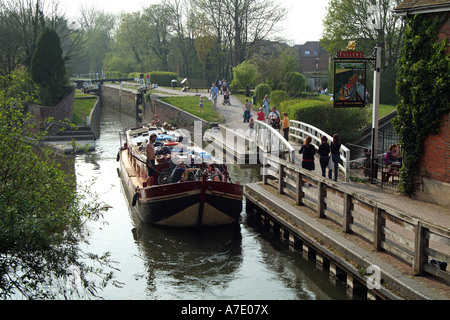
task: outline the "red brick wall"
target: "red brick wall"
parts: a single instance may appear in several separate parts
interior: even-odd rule
[[[422,161],[422,167],[426,170],[428,178],[448,183],[450,183],[450,113],[448,113],[442,117],[442,122],[441,131],[436,135],[431,135],[427,137],[424,144],[425,150]]]
[[[424,147],[425,151],[423,156],[422,167],[427,171],[427,177],[433,179],[444,182],[450,183],[450,113],[448,113],[442,117],[442,123],[439,134],[428,136],[424,143]],[[439,31],[437,41],[440,42],[446,38],[449,39],[450,35],[450,14],[445,13],[447,17],[446,21]],[[446,55],[450,55],[450,47],[447,47]]]

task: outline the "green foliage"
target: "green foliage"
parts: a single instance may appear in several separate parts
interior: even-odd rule
[[[284,91],[280,90],[274,90],[276,91],[272,91],[270,95],[270,105],[280,109],[281,105],[282,102],[288,100],[289,98],[288,94]]]
[[[31,63],[31,77],[38,87],[39,97],[43,105],[55,105],[64,98],[65,90],[64,86],[67,82],[66,74],[65,63],[62,57],[62,51],[59,37],[55,31],[47,28],[42,33],[37,43],[35,52],[34,52]]]
[[[407,195],[414,194],[420,181],[416,181],[421,169],[421,163],[424,150],[424,142],[428,135],[438,133],[441,126],[441,117],[450,111],[449,97],[450,87],[450,57],[446,55],[447,41],[437,42],[437,34],[444,21],[442,18],[434,18],[423,15],[417,15],[408,19],[405,35],[405,42],[399,62],[397,84],[396,88],[401,100],[397,107],[398,115],[393,121],[394,128],[401,138],[403,166],[400,173],[400,191]]]
[[[287,94],[291,97],[300,97],[302,93],[305,89],[305,85],[306,81],[304,76],[297,72],[289,72],[287,75],[285,85]]]
[[[212,104],[207,97],[204,97],[204,105],[203,112],[199,112],[199,96],[193,96],[191,97],[172,97],[160,98],[160,100],[170,104],[192,114],[209,122],[220,123],[224,123],[224,118],[219,112],[212,110]]]
[[[258,79],[258,73],[257,69],[255,65],[248,61],[245,61],[233,68],[233,79],[231,85],[231,91],[235,92],[240,89],[244,89],[247,86],[251,87],[251,88],[256,86]]]
[[[281,112],[287,112],[290,119],[307,123],[331,135],[337,133],[341,137],[342,141],[349,142],[356,141],[360,136],[359,130],[365,127],[368,123],[368,118],[367,111],[362,108],[333,108],[331,102],[326,102],[318,100],[294,100],[286,101],[281,104]]]
[[[76,180],[74,176],[62,172],[55,161],[53,153],[41,146],[42,137],[45,133],[35,134],[28,118],[24,118],[22,101],[7,96],[0,90],[0,299],[7,299],[17,293],[21,298],[36,299],[66,298],[74,294],[79,295],[84,290],[94,295],[99,285],[88,276],[96,275],[107,283],[111,277],[111,273],[106,273],[103,268],[109,264],[108,258],[82,252],[78,245],[83,236],[81,225],[88,220],[97,219],[108,208],[103,204],[98,202],[88,189],[84,191],[76,190]],[[71,272],[78,270],[79,288],[65,287],[66,281],[71,280]],[[100,263],[101,267],[95,270],[91,269],[92,263]],[[29,141],[35,141],[34,146]]]
[[[171,86],[171,80],[177,80],[178,78],[178,74],[173,72],[154,71],[156,72],[150,72],[150,82],[156,84],[160,86]]]
[[[270,95],[271,89],[269,85],[267,84],[261,83],[263,84],[258,85],[256,91],[256,98],[258,103],[262,104],[263,101],[265,96],[267,95],[268,96]]]

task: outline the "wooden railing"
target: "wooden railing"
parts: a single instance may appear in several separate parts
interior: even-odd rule
[[[374,249],[378,251],[386,251],[405,262],[409,263],[414,269],[415,274],[422,275],[425,271],[450,282],[450,273],[430,265],[429,258],[450,263],[450,230],[411,217],[396,209],[355,193],[341,184],[325,179],[284,160],[269,157],[262,183],[273,186],[280,194],[284,194],[294,199],[297,205],[304,205],[316,212],[319,218],[326,218],[331,220],[342,228],[343,232],[356,234],[373,245]]]
[[[307,136],[311,136],[313,144],[317,146],[320,145],[322,136],[327,136],[328,141],[332,142],[332,136],[317,128],[306,123],[294,120],[290,120],[290,125],[289,134],[290,138],[302,141],[303,142]],[[345,176],[345,181],[349,181],[350,173],[350,150],[346,147],[342,145],[340,149],[340,158],[343,164],[339,163],[339,169],[343,171]]]

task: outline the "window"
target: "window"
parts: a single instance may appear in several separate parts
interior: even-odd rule
[[[305,55],[309,55],[312,53],[308,50],[306,50],[305,53]]]

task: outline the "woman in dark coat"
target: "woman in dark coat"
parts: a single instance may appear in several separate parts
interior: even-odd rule
[[[331,151],[329,143],[328,145],[328,140],[326,136],[322,136],[321,139],[321,143],[319,146],[318,152],[320,156],[320,164],[322,172],[322,177],[326,177],[325,173],[326,173],[327,166],[329,162],[330,158],[330,153]]]
[[[300,150],[299,149],[299,154],[303,154],[302,164],[302,168],[303,168],[310,171],[315,170],[315,166],[314,157],[316,150],[315,146],[311,143],[312,138],[309,135],[305,140],[305,141]]]

